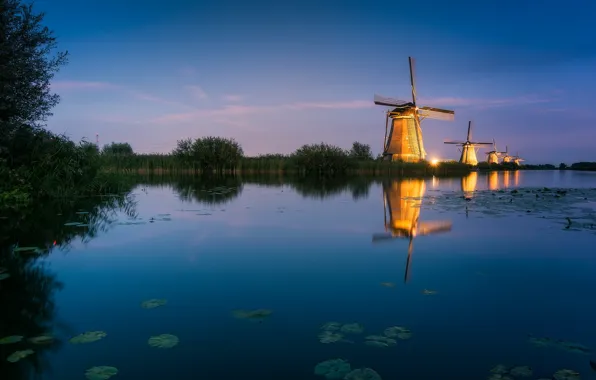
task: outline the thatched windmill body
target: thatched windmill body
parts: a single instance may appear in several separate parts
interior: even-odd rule
[[[425,184],[423,179],[411,179],[407,180],[393,180],[383,182],[383,194],[384,206],[385,228],[386,233],[374,234],[371,242],[376,243],[384,241],[389,241],[396,238],[406,238],[409,240],[404,282],[409,281],[411,259],[413,250],[413,242],[415,237],[451,231],[452,225],[452,221],[419,221],[420,217],[420,208],[425,190]]]
[[[472,121],[469,121],[466,141],[445,141],[444,144],[453,144],[461,146],[461,154],[459,162],[470,165],[477,165],[478,163],[476,152],[477,146],[488,145],[492,145],[492,143],[484,142],[471,142],[471,137]]]
[[[508,153],[508,146],[506,146],[506,148],[505,152],[501,152],[502,156],[503,154],[502,161],[504,163],[509,163],[513,161],[513,156],[510,156]]]
[[[499,162],[499,158],[502,154],[502,152],[499,152],[497,149],[495,140],[493,138],[493,148],[490,152],[486,152],[487,156],[487,162],[490,164],[498,164]]]
[[[409,57],[410,74],[412,98],[411,102],[374,95],[374,104],[379,105],[388,106],[392,108],[386,114],[385,134],[383,148],[383,153],[384,159],[391,160],[400,160],[408,162],[416,162],[425,159],[426,153],[423,143],[422,132],[420,127],[420,123],[424,118],[453,121],[454,119],[454,111],[425,106],[421,108],[417,106],[415,79],[415,62],[413,58]]]

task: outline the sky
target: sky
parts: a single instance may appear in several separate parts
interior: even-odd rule
[[[483,0],[427,0],[423,2],[328,0],[324,1],[168,0],[37,0],[34,7],[46,13],[45,23],[55,32],[60,49],[70,51],[69,64],[61,69],[52,82],[52,89],[62,97],[47,126],[76,140],[95,141],[97,133],[101,145],[112,142],[129,142],[137,153],[170,152],[180,139],[207,136],[235,137],[247,155],[291,152],[305,144],[324,142],[348,149],[354,140],[370,145],[376,155],[382,148],[387,107],[373,105],[373,94],[410,100],[408,56],[415,57],[418,104],[455,110],[455,121],[423,120],[422,127],[428,158],[458,159],[457,147],[443,144],[445,140],[465,140],[468,121],[474,122],[473,139],[477,141],[496,141],[498,149],[520,154],[529,163],[596,161],[596,33],[591,25],[596,17],[596,2],[589,0],[568,0],[564,4],[550,0]]]

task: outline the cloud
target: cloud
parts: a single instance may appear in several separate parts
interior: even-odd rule
[[[203,100],[207,98],[208,98],[208,96],[204,90],[200,87],[196,85],[188,85],[186,87],[192,95],[196,100]]]
[[[212,109],[202,109],[191,112],[167,114],[149,121],[155,123],[183,122],[190,121],[200,118],[222,118],[233,116],[244,116],[254,114],[261,114],[281,110],[296,110],[319,109],[356,109],[371,108],[375,107],[374,102],[367,100],[355,100],[343,102],[302,102],[265,106],[229,105],[220,108]]]
[[[484,109],[489,108],[515,106],[520,106],[534,104],[553,102],[555,99],[543,96],[529,95],[525,95],[517,97],[492,99],[474,98],[447,97],[437,98],[420,98],[419,102],[423,105],[429,104],[430,106],[465,107]]]
[[[244,97],[240,95],[228,94],[228,95],[221,96],[223,100],[229,102],[238,102],[243,100],[244,98]]]
[[[103,90],[106,89],[113,89],[121,87],[111,83],[106,82],[86,81],[52,81],[51,86],[52,90],[74,90],[97,89]]]

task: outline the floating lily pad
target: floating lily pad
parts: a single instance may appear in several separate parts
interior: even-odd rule
[[[386,347],[393,346],[397,344],[396,340],[392,338],[380,335],[371,335],[364,338],[366,339],[365,344],[372,346],[379,347]]]
[[[380,376],[377,372],[370,368],[359,368],[361,369],[356,369],[347,374],[344,378],[346,380],[381,380]]]
[[[331,359],[322,362],[316,365],[314,371],[315,375],[323,376],[329,379],[342,379],[351,371],[351,367],[349,363],[342,359]]]
[[[554,373],[553,378],[556,380],[579,380],[581,375],[577,372],[573,370],[567,369],[561,369]]]
[[[400,326],[395,326],[387,328],[384,332],[384,335],[390,337],[396,337],[400,339],[405,340],[409,339],[412,337],[412,333],[408,328]]]
[[[437,292],[433,290],[425,289],[422,292],[422,294],[427,295],[433,295],[437,294]]]
[[[343,340],[343,334],[341,334],[336,332],[328,331],[324,331],[318,335],[319,341],[322,343],[327,344],[331,343],[340,342]]]
[[[488,380],[514,380],[514,379],[506,374],[500,374],[494,373],[488,377]]]
[[[100,340],[107,336],[106,332],[100,331],[92,331],[90,332],[86,332],[70,339],[69,342],[73,344],[78,344],[95,342]]]
[[[8,336],[0,339],[0,345],[8,344],[12,344],[20,342],[23,340],[23,336],[19,336],[16,335],[12,336]]]
[[[363,326],[361,324],[355,323],[349,323],[343,325],[340,330],[344,333],[358,334],[363,332],[364,330]]]
[[[114,367],[108,366],[99,366],[93,367],[88,369],[85,373],[86,378],[90,380],[106,380],[114,376],[118,373],[118,369]]]
[[[330,331],[336,331],[340,330],[341,326],[342,326],[341,323],[335,322],[328,322],[321,326],[322,331],[323,330]]]
[[[232,312],[235,318],[241,319],[245,319],[257,322],[261,322],[265,319],[271,316],[272,310],[265,309],[245,310],[239,309],[241,310],[235,310]]]
[[[514,377],[528,377],[532,376],[533,371],[532,370],[529,366],[517,366],[512,368],[509,372],[510,375]]]
[[[6,360],[12,363],[15,363],[24,358],[34,353],[34,351],[29,349],[26,350],[18,351],[17,351],[12,354],[8,356]]]
[[[44,344],[50,344],[54,342],[54,337],[49,335],[40,335],[42,336],[33,337],[28,339],[30,343],[35,344],[41,345]]]
[[[0,273],[0,281],[3,280],[7,279],[11,277],[9,273]]]
[[[153,336],[149,338],[148,343],[151,347],[162,348],[171,348],[175,346],[179,343],[179,339],[177,336],[169,334],[162,334],[157,336]]]
[[[145,309],[151,309],[159,307],[164,305],[168,303],[166,299],[151,299],[143,302],[142,301],[141,307]]]

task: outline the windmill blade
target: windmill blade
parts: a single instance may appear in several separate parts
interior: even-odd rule
[[[389,116],[389,112],[387,112],[386,115],[385,135],[383,145],[383,152],[385,153],[387,150],[387,145],[388,147],[387,140],[388,130]]]
[[[391,234],[389,233],[374,233],[372,237],[372,242],[375,243],[387,241],[391,240],[395,237]]]
[[[411,78],[412,98],[412,102],[415,107],[416,103],[416,96],[415,75],[415,61],[413,57],[409,57],[410,78]]]
[[[497,151],[496,142],[494,138],[492,139],[493,145],[493,149],[496,153]]]
[[[494,144],[487,142],[470,142],[470,144],[475,145],[491,145],[491,146]]]
[[[420,222],[418,229],[417,236],[422,236],[431,234],[442,233],[451,231],[452,227],[452,221],[427,221],[425,222]]]
[[[467,133],[467,140],[468,142],[471,141],[471,133],[472,121],[469,121],[469,123]]]
[[[374,103],[377,105],[381,105],[393,107],[405,107],[412,106],[414,105],[410,102],[405,101],[388,97],[384,97],[376,94],[374,96]]]
[[[454,120],[454,111],[450,110],[443,109],[425,106],[418,109],[419,116],[426,118],[439,120],[452,121]]]
[[[456,141],[444,141],[444,144],[451,144],[464,145],[465,143],[466,142]]]
[[[409,241],[408,248],[408,253],[407,257],[406,266],[404,277],[404,283],[408,282],[410,277],[411,259],[413,251],[413,237],[411,237]]]

